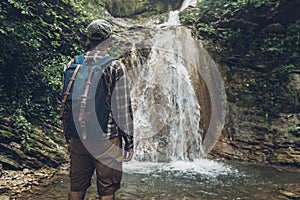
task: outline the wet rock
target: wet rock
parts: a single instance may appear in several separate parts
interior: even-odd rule
[[[300,197],[296,195],[298,194],[293,193],[293,192],[281,190],[280,193],[283,194],[283,195],[293,199],[297,199]]]
[[[21,167],[19,163],[14,160],[9,158],[5,156],[0,155],[0,159],[2,164],[8,168],[13,169],[20,169]]]
[[[267,26],[264,30],[264,31],[268,33],[279,34],[284,34],[286,33],[286,29],[282,24],[278,23],[273,23],[275,24],[271,24]]]
[[[232,142],[221,139],[215,146],[213,150],[212,149],[212,153],[213,155],[220,154],[217,152],[221,152],[222,156],[221,157],[226,159],[231,160],[235,158],[237,158],[237,152],[235,150]]]
[[[291,0],[289,1],[283,1],[286,3],[282,3],[278,8],[279,9],[273,9],[272,13],[269,17],[268,20],[272,22],[278,22],[284,25],[287,25],[295,22],[300,19],[300,11],[299,13],[300,7],[300,1],[298,0]]]
[[[277,190],[278,190],[278,193],[284,196],[289,198],[290,199],[300,199],[300,185],[298,184],[287,184],[279,186]]]
[[[300,91],[300,70],[294,72],[292,72],[291,76],[291,80],[290,85],[294,87],[295,87],[296,90]]]
[[[253,28],[251,29],[255,29],[259,27],[259,25],[255,23],[244,19],[236,18],[231,18],[227,21],[229,22],[219,22],[218,27],[223,28],[227,28],[238,29],[238,28],[247,30]]]
[[[214,22],[218,20],[215,16],[216,15],[211,15],[207,14],[209,15],[205,15],[199,19],[199,22],[205,23],[209,23]]]
[[[298,168],[300,167],[300,148],[299,150],[300,138],[294,134],[297,130],[297,124],[299,124],[299,114],[280,114],[278,118],[270,120],[268,120],[267,116],[260,116],[251,114],[247,111],[248,114],[240,114],[244,113],[245,109],[250,110],[247,108],[230,104],[230,123],[228,122],[228,128],[232,128],[236,131],[229,133],[231,132],[223,130],[223,138],[219,140],[212,153],[215,157],[220,157],[230,159],[236,159],[246,161],[254,161]]]
[[[30,168],[38,169],[47,166],[56,167],[68,160],[66,153],[63,147],[59,146],[56,142],[62,139],[56,138],[50,139],[50,137],[45,134],[45,130],[43,131],[36,128],[32,133],[28,139],[27,143],[30,145],[30,149],[23,148],[20,139],[20,135],[15,132],[17,131],[5,125],[6,123],[2,121],[4,119],[0,119],[0,124],[2,124],[0,131],[0,164],[2,164],[4,169],[21,170],[25,168],[31,169]]]
[[[289,165],[300,166],[300,152],[295,150],[291,148],[283,148],[285,149],[276,150],[273,157],[270,160],[270,162],[275,163],[280,163],[285,165]]]
[[[0,195],[0,200],[10,200],[10,197],[5,195]]]

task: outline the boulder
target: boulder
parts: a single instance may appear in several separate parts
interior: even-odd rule
[[[286,33],[286,29],[282,24],[278,23],[274,23],[269,25],[263,30],[268,33],[279,34],[284,34]]]
[[[241,29],[246,29],[244,30],[251,29],[255,29],[259,27],[259,25],[253,22],[240,18],[231,18],[226,22],[224,22],[222,21],[218,23],[218,27],[223,28]]]

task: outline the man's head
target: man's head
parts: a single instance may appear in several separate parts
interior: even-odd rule
[[[111,37],[112,31],[111,25],[110,23],[106,21],[101,19],[98,19],[93,21],[88,25],[87,30],[87,35],[92,45],[96,45],[99,44],[107,39]]]

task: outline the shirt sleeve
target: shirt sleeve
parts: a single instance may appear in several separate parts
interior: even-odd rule
[[[116,69],[116,81],[114,89],[117,111],[117,120],[118,128],[125,142],[125,150],[127,150],[134,147],[133,139],[134,134],[133,131],[133,115],[131,103],[130,91],[128,77],[126,69],[124,65],[120,62],[117,68]]]
[[[70,60],[64,67],[63,72],[65,72],[68,67],[73,63],[74,63],[74,58]]]

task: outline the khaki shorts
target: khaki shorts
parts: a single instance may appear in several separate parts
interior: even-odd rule
[[[104,153],[95,157],[90,154],[86,149],[82,143],[80,139],[72,138],[70,142],[71,160],[70,171],[71,187],[71,191],[77,192],[81,191],[85,191],[91,184],[91,179],[94,173],[95,168],[96,169],[97,179],[97,184],[98,194],[101,196],[106,196],[114,194],[120,188],[120,184],[122,176],[122,162],[120,158],[122,157],[122,151],[121,138],[117,137],[110,140],[111,144],[112,142],[111,147],[107,149]]]

